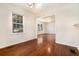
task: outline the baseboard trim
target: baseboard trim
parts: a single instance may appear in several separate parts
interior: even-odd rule
[[[37,38],[36,38],[29,40],[17,43],[6,46],[0,48],[0,50],[1,50],[12,47],[23,43],[35,40],[37,40]]]

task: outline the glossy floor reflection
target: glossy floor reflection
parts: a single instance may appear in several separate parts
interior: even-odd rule
[[[76,47],[73,47],[61,44],[55,43],[55,35],[49,34],[40,34],[42,35],[38,35],[38,39],[34,39],[27,42],[25,42],[11,46],[6,48],[0,49],[0,55],[3,56],[78,56],[79,54],[79,53]]]

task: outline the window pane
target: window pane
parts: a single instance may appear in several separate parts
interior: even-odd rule
[[[13,26],[13,33],[16,33],[23,32],[23,16],[21,16],[17,14],[12,14]]]

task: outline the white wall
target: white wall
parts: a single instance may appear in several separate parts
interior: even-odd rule
[[[47,24],[47,32],[51,34],[55,34],[55,22],[51,22]]]
[[[74,24],[78,23],[79,25],[79,4],[67,4],[63,7],[62,7],[58,10],[56,10],[56,15],[55,20],[56,20],[55,24],[56,30],[56,42],[63,44],[64,44],[77,47],[78,49],[79,47],[79,29],[73,26]]]
[[[0,48],[1,48],[15,44],[26,41],[30,40],[36,37],[36,31],[35,33],[36,29],[35,31],[36,27],[36,23],[35,16],[26,10],[24,10],[21,8],[12,4],[0,4]],[[24,31],[23,33],[15,33],[17,34],[12,33],[12,20],[11,15],[12,13],[16,13],[22,15],[24,19],[23,20],[24,29],[23,27]]]

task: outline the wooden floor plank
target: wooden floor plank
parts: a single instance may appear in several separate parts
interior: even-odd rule
[[[46,34],[42,35],[43,42],[41,43],[37,43],[39,42],[38,39],[34,39],[26,42],[21,43],[8,47],[1,49],[0,50],[0,56],[79,56],[79,52],[76,47],[73,47],[61,44],[57,43],[55,43],[55,39],[54,36],[50,36],[53,34],[49,35],[51,34],[45,35]],[[38,37],[39,38],[42,36]]]

